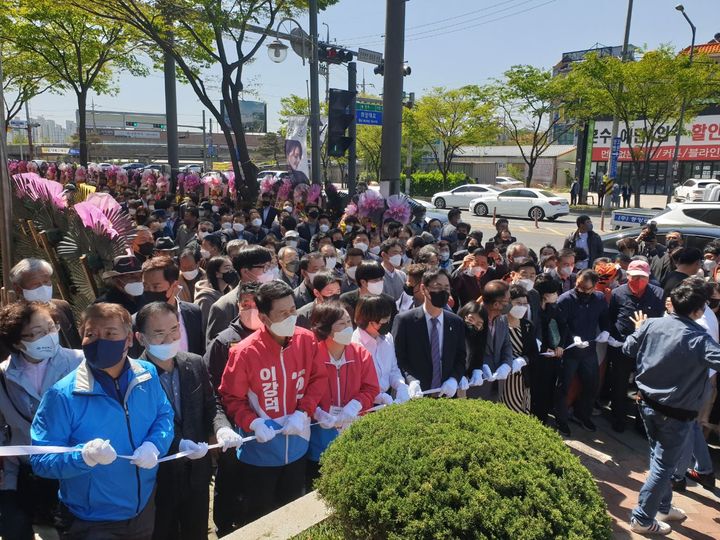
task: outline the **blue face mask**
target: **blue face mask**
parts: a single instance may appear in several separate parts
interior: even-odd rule
[[[86,360],[90,366],[96,369],[107,369],[119,363],[123,358],[125,351],[126,339],[116,340],[99,339],[91,343],[82,347],[84,354]]]

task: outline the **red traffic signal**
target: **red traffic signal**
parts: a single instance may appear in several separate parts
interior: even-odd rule
[[[340,64],[344,62],[352,61],[353,55],[351,51],[336,47],[330,47],[325,44],[320,44],[318,47],[318,53],[319,61],[334,64]]]

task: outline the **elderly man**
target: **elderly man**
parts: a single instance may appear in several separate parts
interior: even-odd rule
[[[95,303],[112,303],[119,304],[131,314],[136,313],[143,304],[142,298],[144,291],[141,266],[136,257],[129,255],[115,257],[112,270],[104,273],[103,278],[106,282],[108,286],[106,292],[95,300]]]
[[[68,537],[93,539],[116,538],[151,539],[155,512],[152,498],[155,486],[158,458],[166,454],[173,439],[173,412],[152,363],[129,359],[127,352],[133,340],[130,314],[120,305],[102,303],[91,305],[85,312],[82,324],[84,360],[75,371],[58,382],[45,393],[31,425],[32,445],[76,447],[76,452],[56,454],[41,454],[30,457],[35,475],[60,480],[59,497],[73,518]],[[131,459],[118,459],[118,455],[132,456]]]
[[[304,255],[301,260],[299,266],[302,279],[300,284],[294,291],[295,304],[298,309],[307,304],[313,302],[314,298],[312,286],[314,276],[320,271],[325,268],[325,261],[323,255],[318,252],[315,252]]]
[[[65,300],[53,299],[53,286],[52,282],[53,268],[47,261],[41,259],[27,258],[18,262],[10,271],[10,280],[18,297],[28,301],[37,301],[51,304],[55,307],[58,317],[58,323],[60,327],[60,340],[63,347],[79,350],[81,342],[70,305]]]
[[[576,219],[577,230],[569,235],[565,240],[564,245],[564,249],[572,249],[578,252],[581,248],[586,253],[587,257],[582,260],[576,261],[576,267],[580,270],[593,267],[594,260],[602,256],[604,250],[602,240],[598,234],[593,229],[593,224],[591,218],[586,215],[581,215]]]
[[[507,267],[496,262],[494,266],[490,266],[489,256],[491,254],[496,257],[495,261],[499,261],[499,256],[493,252],[488,253],[484,248],[477,248],[470,254],[466,255],[463,259],[462,263],[453,273],[451,279],[453,290],[461,305],[471,301],[475,301],[478,297],[482,295],[484,286],[489,282],[496,279],[501,279],[507,272]]]

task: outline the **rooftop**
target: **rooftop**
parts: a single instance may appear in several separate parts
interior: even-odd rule
[[[456,153],[456,157],[522,157],[520,149],[515,145],[508,145],[504,146],[464,146],[459,148]],[[553,158],[561,156],[574,151],[576,147],[573,145],[550,145],[541,157]],[[531,146],[523,146],[523,150],[527,156],[531,151]]]

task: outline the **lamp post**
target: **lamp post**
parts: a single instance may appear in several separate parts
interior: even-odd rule
[[[679,150],[682,132],[684,125],[684,120],[686,105],[686,98],[683,96],[675,139],[675,143],[672,161],[666,174],[666,181],[667,201],[669,204],[672,200],[672,188],[674,178],[679,179],[678,160]],[[696,27],[686,13],[683,5],[679,4],[674,8],[681,13],[690,26],[692,34],[691,44],[689,58],[689,64],[692,65],[695,49]]]

